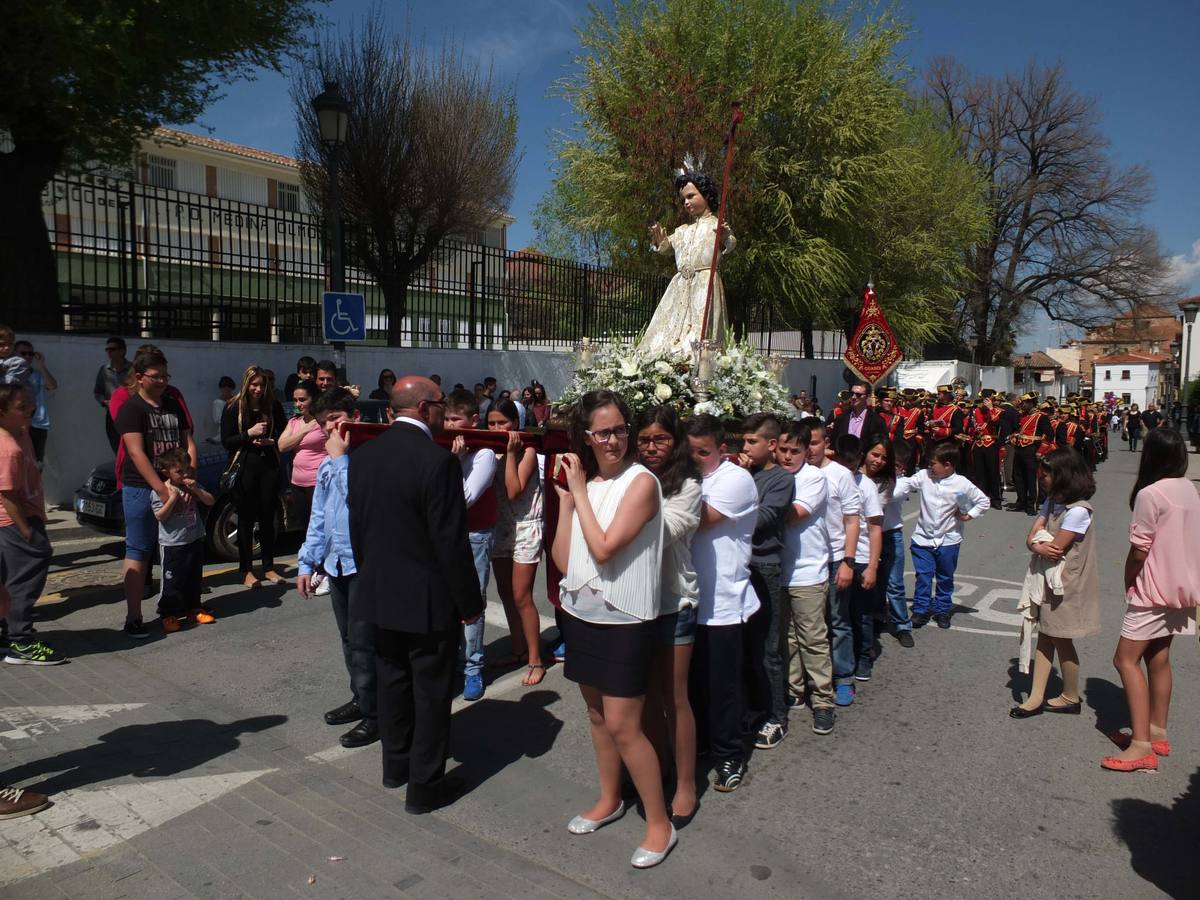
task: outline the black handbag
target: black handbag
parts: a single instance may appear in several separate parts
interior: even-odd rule
[[[230,462],[220,477],[218,484],[220,492],[224,494],[232,492],[237,486],[240,476],[242,464],[243,449],[239,449]],[[238,429],[241,433],[242,417],[239,409],[238,418]]]

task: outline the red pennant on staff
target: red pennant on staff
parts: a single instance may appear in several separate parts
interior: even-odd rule
[[[864,292],[864,302],[859,317],[858,325],[843,356],[844,363],[860,378],[873,385],[885,378],[903,359],[902,351],[877,300],[872,285],[868,284]]]

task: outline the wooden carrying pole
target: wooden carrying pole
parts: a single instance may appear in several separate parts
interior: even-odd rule
[[[743,121],[744,117],[740,102],[734,102],[730,129],[726,139],[726,159],[717,216],[717,232],[715,236],[714,248],[711,262],[701,329],[701,340],[709,339],[708,333],[714,284],[721,248],[721,233],[725,217],[726,203],[733,157],[736,131],[739,124]]]

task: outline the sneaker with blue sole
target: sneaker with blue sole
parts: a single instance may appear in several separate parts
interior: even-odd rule
[[[465,680],[463,694],[463,699],[467,701],[475,701],[480,699],[484,696],[485,688],[481,675],[476,674],[474,675],[468,675]]]
[[[840,684],[835,686],[835,705],[842,707],[847,707],[853,704],[855,700],[856,688],[851,684]]]

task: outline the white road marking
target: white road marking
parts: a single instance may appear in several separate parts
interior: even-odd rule
[[[114,715],[119,712],[140,708],[145,703],[125,703],[121,704],[72,705],[26,707],[0,707],[0,721],[6,721],[13,727],[9,730],[0,732],[0,739],[18,740],[30,738],[57,730],[62,726],[70,726]]]
[[[165,823],[275,770],[269,769],[225,774],[158,779],[65,791],[53,796],[54,805],[38,815],[0,822],[0,884],[12,883],[109,848]]]
[[[519,668],[491,682],[486,688],[485,699],[505,696],[525,687],[521,682],[528,670],[524,668]],[[349,757],[367,748],[363,747],[348,749],[336,744],[330,747],[307,756],[308,761],[316,763],[326,763]],[[486,621],[503,628],[506,624],[503,606],[496,602],[489,602],[485,613]],[[478,701],[465,701],[460,695],[452,702],[452,715]],[[540,626],[543,631],[556,625],[553,618],[539,615]]]

